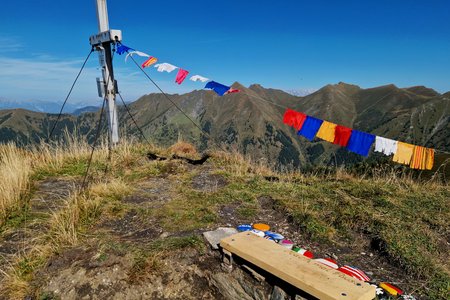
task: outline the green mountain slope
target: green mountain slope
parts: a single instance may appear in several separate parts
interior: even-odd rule
[[[293,96],[280,90],[264,88],[256,84],[246,87],[236,83],[232,86],[242,92],[219,97],[212,91],[198,90],[182,95],[168,95],[205,133],[203,133],[162,94],[151,94],[143,96],[128,106],[131,112],[149,140],[164,146],[170,145],[180,137],[195,144],[201,149],[212,147],[232,147],[256,159],[263,159],[272,164],[290,165],[295,166],[313,164],[327,164],[337,161],[360,161],[362,157],[350,153],[345,149],[317,139],[312,142],[297,136],[293,129],[283,124],[282,117],[286,106],[313,116],[360,130],[403,141],[450,151],[450,110],[448,93],[443,95],[425,87],[400,88],[390,85],[367,89],[343,83],[328,85],[310,95],[303,97]],[[0,111],[0,123],[1,141],[18,140],[23,143],[36,142],[40,137],[44,139],[57,116],[19,110]],[[66,125],[70,132],[75,128],[83,135],[88,135],[91,141],[95,131],[98,113],[86,113],[77,117],[64,115],[56,131],[56,136],[60,136]],[[122,134],[131,133],[138,135],[138,130],[123,108],[118,108]]]

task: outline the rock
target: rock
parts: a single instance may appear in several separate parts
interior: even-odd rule
[[[236,229],[235,228],[227,227],[219,227],[217,230],[204,232],[203,235],[205,238],[210,244],[213,249],[217,250],[219,249],[218,245],[222,239],[232,235],[238,233]]]
[[[222,273],[211,274],[210,283],[217,288],[219,292],[225,299],[236,300],[241,300],[264,299],[264,297],[253,298],[253,292],[250,296],[245,290],[251,284],[246,284],[244,279],[241,277],[245,275],[237,268],[233,275],[226,274]]]
[[[282,289],[277,286],[274,286],[270,299],[271,300],[289,300],[291,297]]]
[[[240,266],[244,269],[246,269],[253,277],[255,279],[259,282],[261,282],[265,281],[265,277],[260,274],[248,266],[246,265],[244,265]]]

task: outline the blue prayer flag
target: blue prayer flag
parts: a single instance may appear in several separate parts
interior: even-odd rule
[[[205,86],[206,89],[211,89],[215,91],[218,95],[223,96],[226,92],[230,90],[231,87],[223,85],[223,84],[218,83],[214,81],[209,81]]]
[[[122,44],[120,44],[117,48],[116,50],[117,54],[122,55],[124,53],[129,51],[130,50],[135,51],[135,50],[126,46]]]
[[[347,149],[351,151],[364,156],[368,156],[368,151],[369,153],[370,148],[375,141],[375,135],[374,135],[356,130],[352,130],[352,131],[347,147]]]
[[[308,115],[302,127],[298,132],[297,134],[303,136],[309,140],[312,141],[314,138],[323,122],[324,121],[319,119],[309,116]]]

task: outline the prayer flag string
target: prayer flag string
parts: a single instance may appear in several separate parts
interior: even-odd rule
[[[393,161],[399,163],[407,165],[414,169],[429,170],[433,168],[435,150],[433,149],[389,139],[360,131],[309,116],[301,112],[297,112],[288,108],[283,117],[283,122],[297,130],[297,134],[303,136],[311,141],[316,137],[321,139],[344,147],[353,152],[367,157],[373,144],[375,144],[374,151],[382,153],[386,155],[393,155]]]
[[[215,92],[220,96],[228,94],[240,92],[238,89],[234,89],[230,86],[224,85],[211,80],[205,77],[199,75],[195,75],[189,78],[192,82],[199,82],[206,83],[204,88],[211,89]],[[116,50],[117,54],[121,55],[127,53],[125,60],[126,62],[128,58],[134,54],[143,57],[148,58],[141,64],[142,68],[148,67],[156,63],[158,59],[143,52],[134,49],[119,43]],[[176,69],[178,70],[175,80],[176,83],[181,84],[187,77],[189,71],[166,62],[154,65],[158,72],[165,72],[170,73]]]

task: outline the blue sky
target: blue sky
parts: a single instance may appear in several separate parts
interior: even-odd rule
[[[444,0],[417,1],[413,0],[378,1],[270,1],[266,0],[194,1],[128,1],[108,0],[110,27],[123,30],[124,44],[159,58],[160,62],[168,62],[227,85],[237,81],[245,85],[259,83],[266,87],[285,89],[317,89],[329,83],[345,82],[370,87],[393,83],[400,87],[424,85],[445,93],[450,90],[450,1]],[[62,101],[90,48],[88,37],[98,31],[94,0],[73,1],[65,0],[3,1],[0,15],[0,98],[24,100]],[[125,63],[123,57],[115,57],[115,69],[120,89],[128,102],[143,94],[157,92],[131,62]],[[96,53],[91,59],[76,88],[71,101],[91,103],[101,102],[96,93],[95,77],[100,76]],[[167,92],[180,93],[202,88],[203,84],[186,81],[180,86],[174,83],[175,73],[158,73],[153,67],[149,73]]]

